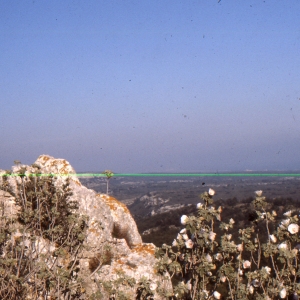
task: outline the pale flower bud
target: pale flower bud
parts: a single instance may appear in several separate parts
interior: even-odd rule
[[[271,272],[271,268],[267,266],[263,268],[265,269],[265,270],[270,276]]]
[[[286,250],[287,248],[287,244],[284,242],[280,244],[279,243],[278,248],[280,250]]]
[[[255,191],[255,194],[259,197],[261,197],[263,192],[262,190],[257,190],[259,191]]]
[[[229,234],[226,236],[228,240],[231,240],[232,236],[233,235]]]
[[[243,245],[242,244],[238,244],[237,246],[237,250],[241,252],[242,250],[243,252]]]
[[[188,217],[185,215],[184,214],[181,218],[181,223],[182,225],[186,225],[187,221],[188,221]]]
[[[172,245],[173,247],[178,246],[178,244],[176,240],[177,239],[174,239]]]
[[[286,212],[282,215],[289,217],[291,217],[292,211],[291,210]]]
[[[194,244],[192,240],[191,241],[190,239],[186,241],[185,244],[186,248],[192,249]]]
[[[233,225],[235,222],[232,218],[229,220],[229,224]]]
[[[253,294],[254,290],[254,287],[251,285],[249,288],[249,293],[252,294]]]
[[[272,214],[272,216],[275,216],[273,217],[277,216],[276,210],[275,212],[273,209]]]
[[[221,299],[221,294],[219,292],[215,291],[214,291],[213,295],[215,299]]]
[[[247,260],[243,262],[243,268],[246,269],[251,267],[251,262],[248,260]]]
[[[186,228],[183,228],[180,232],[181,234],[186,233]]]
[[[271,241],[271,242],[276,243],[277,242],[277,238],[272,234],[273,235],[269,235],[269,237]]]
[[[238,272],[239,276],[243,276],[243,271],[240,269],[238,269]]]
[[[191,291],[192,287],[190,280],[186,283],[186,286],[189,291],[190,289]]]
[[[212,242],[213,240],[214,242],[216,235],[217,234],[211,231],[209,234],[209,238]]]
[[[284,299],[282,298],[286,298],[286,290],[284,287],[280,292],[280,294],[279,292],[280,298]]]
[[[189,240],[189,238],[187,234],[183,234],[182,236],[185,241]]]
[[[210,196],[214,196],[215,195],[215,191],[214,190],[210,188],[208,192]]]
[[[199,209],[203,207],[203,204],[202,203],[198,203],[197,205],[197,209]]]
[[[215,256],[215,259],[219,261],[223,260],[221,259],[223,258],[221,253],[217,253]]]
[[[210,263],[212,262],[212,258],[208,253],[206,256],[206,260]]]
[[[220,279],[220,281],[224,283],[226,280],[226,276],[221,276]]]

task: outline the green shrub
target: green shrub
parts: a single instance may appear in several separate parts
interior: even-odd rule
[[[212,207],[214,191],[211,189],[200,196],[204,202],[197,204],[197,216],[182,215],[181,222],[184,227],[170,246],[165,244],[156,252],[156,256],[159,260],[157,271],[162,274],[169,273],[172,278],[175,299],[285,299],[290,295],[296,296],[300,292],[299,245],[299,233],[298,217],[295,212],[289,211],[284,214],[284,219],[277,221],[277,212],[268,210],[268,204],[262,195],[262,191],[256,191],[256,196],[252,203],[255,214],[250,226],[238,230],[239,244],[233,241],[231,232],[236,223],[232,218],[226,223],[221,221],[222,207]],[[222,233],[219,238],[215,232],[215,227],[218,223]]]

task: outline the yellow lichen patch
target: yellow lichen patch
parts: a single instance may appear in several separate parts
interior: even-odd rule
[[[129,213],[130,215],[130,213],[126,205],[122,203],[113,197],[109,196],[107,196],[105,197],[99,194],[96,195],[99,196],[104,200],[104,201],[110,208],[110,209],[115,211],[116,210],[119,208],[122,208],[124,212]]]
[[[155,251],[155,246],[152,244],[140,244],[138,245],[132,249],[135,252],[140,253],[144,254],[142,253],[154,255]]]

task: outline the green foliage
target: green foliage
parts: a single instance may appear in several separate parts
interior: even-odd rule
[[[110,178],[112,178],[114,174],[111,170],[106,170],[102,173],[106,176],[107,188],[106,194],[108,195],[109,193],[109,182]]]
[[[4,206],[2,207],[3,211],[0,221],[1,225],[0,230],[0,299],[25,299],[29,294],[34,299],[48,298],[57,299],[76,299],[85,293],[81,286],[81,281],[78,277],[79,267],[78,253],[82,250],[87,224],[87,218],[78,214],[78,203],[69,199],[72,194],[67,180],[60,185],[56,184],[56,178],[52,177],[27,176],[25,168],[20,168],[15,181],[16,186],[11,186],[7,177],[4,175],[0,189],[14,194],[17,214],[11,215],[4,214]]]

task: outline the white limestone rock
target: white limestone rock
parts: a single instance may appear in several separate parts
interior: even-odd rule
[[[60,187],[69,177],[72,195],[69,199],[78,201],[80,214],[88,216],[88,225],[86,238],[84,244],[84,249],[78,256],[80,263],[80,271],[78,275],[84,280],[85,284],[86,293],[91,294],[97,291],[102,285],[102,281],[112,281],[117,279],[122,274],[134,278],[137,284],[144,275],[152,284],[163,284],[166,290],[171,291],[172,288],[170,279],[164,279],[156,273],[154,267],[157,261],[154,256],[155,248],[154,244],[147,244],[143,243],[135,222],[125,204],[121,203],[115,198],[105,194],[98,194],[94,191],[82,186],[72,166],[65,159],[56,159],[47,155],[41,155],[36,161],[33,166],[18,165],[13,167],[13,172],[18,172],[21,168],[25,171],[25,175],[36,172],[36,166],[42,174],[54,174],[56,179],[55,184]],[[0,190],[0,205],[4,210],[4,214],[8,216],[16,216],[18,208],[12,195],[15,191],[16,187],[16,182],[21,182],[22,178],[10,176],[6,179],[12,188],[12,192],[10,193]],[[127,294],[134,298],[137,285],[130,289],[124,287]],[[53,245],[41,239],[41,244],[46,245],[43,249],[54,251]],[[0,176],[0,187],[3,182],[3,176]],[[59,262],[60,265],[66,265],[70,262]],[[102,261],[98,266],[94,266],[96,261]],[[154,299],[164,299],[156,294]],[[105,255],[110,257],[103,258]],[[22,180],[26,180],[25,176]],[[0,170],[0,173],[5,173]]]

